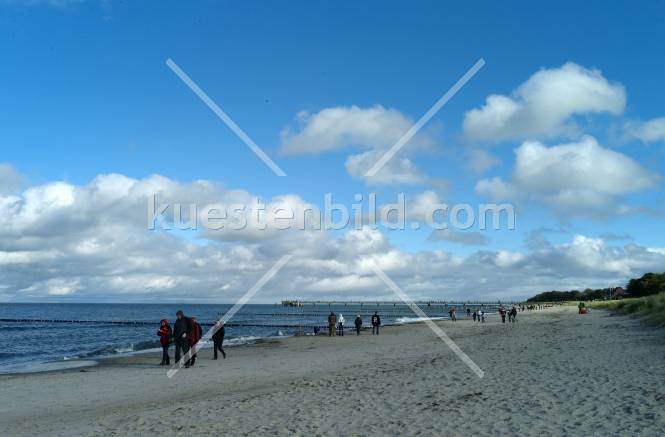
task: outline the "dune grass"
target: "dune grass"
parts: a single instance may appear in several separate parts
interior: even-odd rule
[[[610,311],[622,314],[630,314],[642,317],[648,322],[660,325],[665,325],[665,292],[653,295],[639,298],[629,298],[621,300],[598,302],[591,303],[592,307],[608,309]]]

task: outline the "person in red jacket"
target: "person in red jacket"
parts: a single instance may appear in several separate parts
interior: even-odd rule
[[[160,323],[160,327],[156,334],[160,337],[160,341],[162,348],[163,352],[162,359],[160,365],[170,365],[170,358],[168,352],[169,345],[171,340],[172,332],[170,325],[166,319],[162,319]]]
[[[189,337],[189,343],[190,349],[192,353],[191,358],[188,363],[190,367],[194,366],[197,356],[196,352],[192,349],[198,342],[202,337],[202,328],[198,323],[196,317],[191,317],[190,319],[192,326],[192,331]]]

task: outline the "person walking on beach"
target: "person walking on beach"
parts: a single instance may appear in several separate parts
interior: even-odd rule
[[[512,323],[516,322],[517,310],[515,306],[513,306],[510,311],[511,321]]]
[[[202,337],[202,328],[198,323],[196,318],[192,316],[191,321],[192,329],[189,338],[189,343],[190,349],[194,348],[199,341]],[[193,349],[191,357],[189,361],[190,366],[194,366],[197,356],[196,349]]]
[[[485,312],[482,310],[480,310],[480,318],[482,323],[485,323]]]
[[[337,318],[334,312],[331,311],[330,315],[328,317],[328,324],[329,336],[335,336],[335,333]]]
[[[356,327],[357,337],[358,335],[359,337],[362,326],[363,323],[361,318],[359,314],[358,314],[355,319],[354,321],[355,329]]]
[[[506,315],[506,311],[504,307],[502,305],[499,309],[499,313],[501,317],[502,321],[502,323],[505,323]]]
[[[450,319],[454,322],[456,322],[456,309],[453,307],[449,312]]]
[[[227,357],[223,348],[223,343],[225,335],[225,330],[224,323],[219,321],[215,325],[215,330],[212,336],[214,349],[214,355],[213,359],[216,360],[218,359],[218,350],[220,351],[224,359]]]
[[[473,321],[476,322],[477,320],[477,313],[475,310],[473,313]]]
[[[470,308],[467,308],[466,313],[467,313],[467,317],[470,317],[471,316],[471,312]]]
[[[175,345],[175,363],[180,363],[181,355],[186,356],[189,350],[189,342],[188,338],[191,332],[191,323],[189,318],[185,317],[182,310],[178,310],[176,314],[176,320],[173,326],[173,337]],[[189,362],[187,362],[184,367],[189,367]]]
[[[585,307],[585,303],[581,301],[580,301],[578,305],[578,314],[582,314],[582,311]]]
[[[162,319],[160,322],[160,327],[156,334],[160,337],[160,342],[162,349],[163,353],[162,358],[160,365],[170,365],[170,358],[168,352],[169,345],[171,341],[172,333],[171,327],[166,319]]]
[[[344,334],[344,322],[345,320],[341,312],[337,320],[338,334],[339,336],[343,336]]]
[[[379,328],[381,324],[381,320],[379,315],[378,314],[375,310],[375,314],[373,315],[371,319],[372,327],[372,334],[375,335],[379,335]]]

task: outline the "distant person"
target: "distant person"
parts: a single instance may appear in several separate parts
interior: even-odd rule
[[[330,315],[328,317],[328,324],[329,336],[335,336],[335,333],[337,318],[334,312],[331,311]]]
[[[176,320],[173,326],[173,337],[175,345],[175,363],[180,363],[181,355],[186,356],[189,350],[189,340],[188,338],[191,332],[191,323],[189,318],[185,317],[182,310],[178,310],[176,314]],[[185,367],[189,367],[189,362],[185,363]]]
[[[160,322],[160,327],[156,334],[160,337],[160,343],[163,351],[162,358],[160,365],[170,365],[170,359],[168,351],[171,340],[172,335],[172,331],[167,320],[163,318]]]
[[[358,336],[359,335],[363,324],[361,316],[358,314],[355,319],[354,322],[355,328]]]
[[[453,307],[449,312],[450,319],[454,322],[456,322],[456,308]]]
[[[578,307],[578,313],[581,314],[582,314],[583,307],[584,309],[585,307],[585,303],[581,301],[580,300]]]
[[[485,323],[485,313],[482,309],[480,312],[480,318],[482,323]]]
[[[342,314],[340,313],[339,317],[337,319],[338,334],[339,336],[343,336],[344,334],[344,324],[345,320]]]
[[[517,310],[515,306],[514,305],[510,311],[511,311],[512,320],[510,320],[514,323],[516,322]]]
[[[214,353],[213,359],[216,360],[218,359],[218,350],[220,351],[224,359],[227,357],[223,348],[223,343],[225,335],[225,327],[223,322],[219,321],[215,325],[214,329],[215,329],[214,333],[212,336],[213,341]]]
[[[477,311],[474,311],[473,314],[473,321],[476,322],[477,318]]]
[[[505,323],[506,319],[506,311],[504,307],[502,305],[499,309],[499,313],[501,317],[502,321],[502,323]]]
[[[195,346],[202,337],[202,328],[198,323],[196,317],[190,318],[192,327],[190,336],[189,337],[189,341],[190,351],[193,347],[194,349],[192,352],[191,357],[189,361],[190,366],[194,366],[197,356],[196,350]]]
[[[467,317],[470,317],[471,316],[471,312],[470,308],[467,308],[466,313],[467,313]]]
[[[381,324],[381,320],[379,314],[378,316],[378,312],[375,311],[375,312],[371,319],[372,329],[372,334],[375,335],[379,335],[379,328]]]

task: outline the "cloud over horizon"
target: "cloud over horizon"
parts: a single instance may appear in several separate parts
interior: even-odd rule
[[[210,235],[148,230],[146,224],[147,197],[156,193],[166,201],[211,203],[224,199],[236,201],[253,197],[247,192],[225,188],[222,184],[206,181],[183,183],[158,175],[137,179],[117,174],[104,174],[81,186],[59,181],[32,186],[17,194],[0,195],[0,268],[3,272],[0,301],[66,300],[87,301],[231,302],[243,293],[284,254],[291,253],[295,256],[257,297],[257,302],[274,302],[289,297],[365,299],[393,298],[391,294],[374,276],[368,262],[375,262],[414,298],[470,299],[519,297],[547,289],[596,286],[619,281],[665,265],[665,249],[631,243],[624,246],[608,245],[604,240],[578,235],[568,243],[553,245],[545,242],[526,251],[484,250],[463,257],[439,250],[404,251],[391,244],[384,231],[365,228],[338,233],[311,230],[267,233],[265,237],[238,241]],[[426,192],[416,198],[423,204],[441,201],[434,192]],[[274,198],[297,203],[302,200],[287,194]]]

